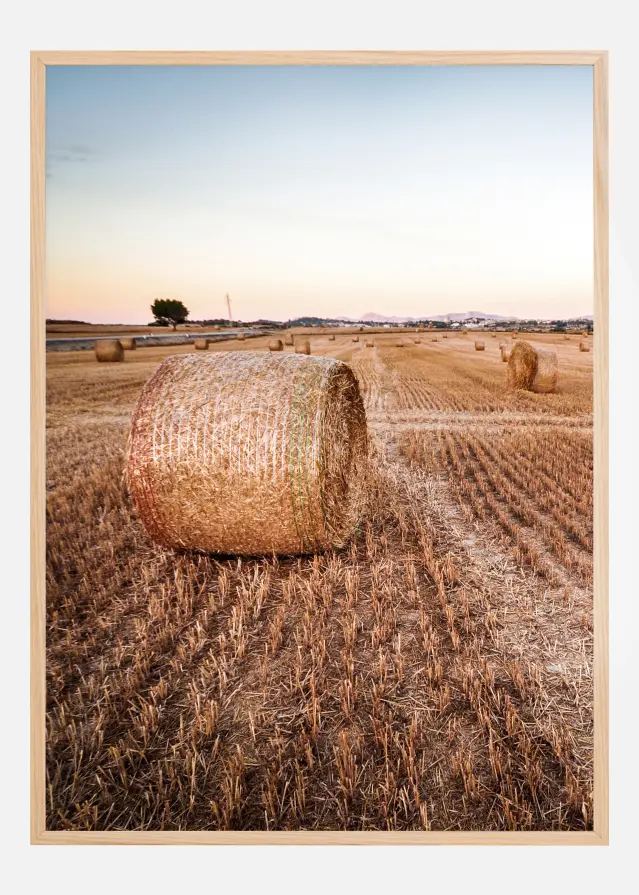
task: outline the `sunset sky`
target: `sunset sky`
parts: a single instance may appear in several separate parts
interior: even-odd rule
[[[143,324],[151,319],[149,306],[156,296],[182,299],[195,319],[226,316],[225,293],[230,293],[235,319],[288,319],[302,315],[357,317],[367,312],[414,316],[473,310],[521,316],[559,317],[593,313],[592,70],[590,66],[492,67],[52,67],[47,67],[47,317]]]

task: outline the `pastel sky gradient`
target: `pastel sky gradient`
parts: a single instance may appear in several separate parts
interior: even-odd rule
[[[588,66],[490,67],[53,67],[47,68],[47,317],[144,324],[151,319],[149,305],[155,297],[180,298],[196,319],[226,316],[225,293],[231,294],[235,319],[288,319],[299,315],[358,316],[367,312],[415,316],[470,310],[548,318],[593,313],[592,68]]]

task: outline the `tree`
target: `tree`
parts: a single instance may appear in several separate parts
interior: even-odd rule
[[[151,310],[157,322],[161,325],[171,325],[175,331],[179,323],[184,323],[190,312],[181,301],[173,299],[156,299],[151,306]]]

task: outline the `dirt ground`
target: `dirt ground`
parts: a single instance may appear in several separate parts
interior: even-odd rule
[[[352,365],[363,391],[372,446],[368,507],[357,537],[347,550],[313,557],[251,560],[173,554],[154,547],[132,513],[122,476],[129,421],[141,387],[165,356],[194,351],[191,346],[137,349],[120,364],[98,364],[90,351],[47,355],[47,784],[49,829],[295,829],[580,830],[592,828],[592,353],[579,352],[580,336],[536,335],[525,340],[557,350],[560,386],[553,396],[507,391],[498,345],[510,337],[482,333],[485,351],[474,351],[475,336],[449,333],[335,335],[312,333],[312,353],[329,354]],[[266,338],[218,343],[211,350],[262,350]]]

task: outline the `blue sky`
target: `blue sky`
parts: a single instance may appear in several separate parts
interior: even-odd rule
[[[568,316],[592,312],[592,68],[584,66],[495,67],[48,67],[47,72],[47,316],[105,322],[148,322],[154,297],[176,297],[187,303],[193,318],[225,316],[225,293],[229,292],[236,318],[359,315],[369,311],[416,316],[472,309],[513,315]]]

